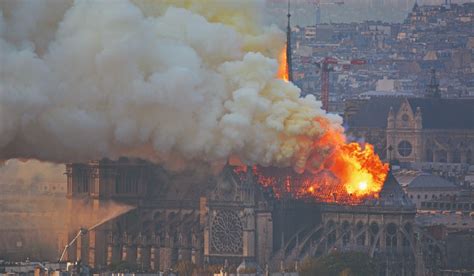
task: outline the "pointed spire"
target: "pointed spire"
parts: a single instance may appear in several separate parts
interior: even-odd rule
[[[412,12],[417,12],[419,9],[418,1],[416,0],[415,1],[415,3],[412,9]]]
[[[293,81],[292,74],[292,58],[291,39],[291,29],[290,16],[291,18],[290,9],[290,0],[288,0],[288,11],[287,15],[288,19],[287,26],[287,45],[286,49],[287,53],[286,52],[287,58],[288,78],[288,79],[291,83]]]

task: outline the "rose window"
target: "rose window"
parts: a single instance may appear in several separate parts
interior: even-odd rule
[[[218,211],[214,217],[212,221],[211,230],[211,250],[216,253],[221,254],[241,254],[243,246],[243,230],[242,223],[237,213],[233,211],[229,210],[223,211]]]

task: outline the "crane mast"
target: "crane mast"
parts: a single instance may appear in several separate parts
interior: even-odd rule
[[[362,65],[366,63],[366,61],[361,59],[343,60],[339,60],[333,57],[326,57],[316,63],[317,67],[320,69],[321,79],[321,97],[322,107],[325,111],[329,112],[329,98],[330,90],[329,92],[330,84],[330,77],[329,73],[334,71],[334,65],[342,65],[344,69],[350,69],[352,65]]]

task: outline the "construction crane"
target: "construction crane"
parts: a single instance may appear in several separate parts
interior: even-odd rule
[[[326,5],[339,5],[339,6],[344,4],[344,1],[328,2],[321,2],[321,0],[313,0],[309,2],[312,2],[315,6],[316,9],[315,20],[316,18],[315,23],[316,25],[321,23],[321,6]]]
[[[329,111],[329,85],[330,87],[329,78],[329,73],[334,71],[334,65],[342,65],[342,70],[349,70],[352,65],[361,65],[366,64],[366,61],[362,59],[342,60],[332,57],[326,57],[316,63],[316,66],[320,69],[321,81],[321,96],[322,108],[327,111]]]

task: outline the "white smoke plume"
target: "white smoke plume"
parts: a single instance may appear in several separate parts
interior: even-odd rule
[[[0,0],[0,159],[29,158],[57,162],[75,162],[106,157],[114,159],[120,156],[140,157],[174,167],[196,162],[215,163],[226,162],[232,155],[247,164],[286,166],[303,166],[308,141],[319,138],[323,129],[314,118],[323,117],[330,121],[334,129],[341,131],[339,116],[327,116],[313,96],[302,98],[297,87],[276,77],[278,66],[276,58],[284,46],[284,34],[274,26],[264,27],[260,24],[264,6],[264,1],[218,0],[183,0],[175,1],[79,0],[75,1],[53,0]]]

